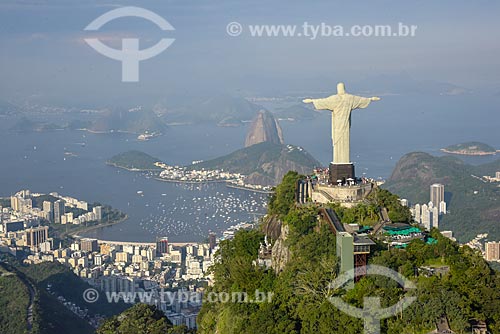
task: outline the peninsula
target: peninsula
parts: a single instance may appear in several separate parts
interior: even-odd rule
[[[160,161],[160,159],[155,158],[143,152],[133,150],[125,152],[115,155],[106,162],[109,165],[131,171],[161,171],[161,167],[157,166],[155,163]]]
[[[476,156],[489,155],[494,155],[499,151],[487,144],[479,142],[468,142],[459,144],[452,145],[440,150],[446,153],[464,155]]]

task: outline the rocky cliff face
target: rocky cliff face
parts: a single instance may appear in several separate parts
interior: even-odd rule
[[[272,248],[271,259],[271,266],[277,274],[281,272],[284,268],[287,263],[290,259],[290,252],[286,242],[289,232],[289,226],[284,224],[276,215],[267,215],[264,219],[261,229],[267,237],[269,241],[275,241]]]
[[[290,251],[286,244],[286,240],[288,236],[289,232],[289,226],[282,224],[281,227],[281,231],[280,235],[273,246],[272,251],[271,259],[272,267],[277,274],[282,271],[290,258]]]
[[[281,235],[282,221],[275,215],[266,215],[263,220],[263,224],[261,226],[261,231],[267,236],[269,240],[277,240],[280,236]]]
[[[258,114],[253,120],[250,126],[245,142],[245,148],[262,142],[270,142],[276,144],[283,144],[283,138],[282,131],[277,121],[269,111],[265,110],[261,110]]]

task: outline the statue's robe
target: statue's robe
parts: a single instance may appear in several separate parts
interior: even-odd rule
[[[333,156],[333,164],[346,164],[351,163],[350,158],[350,138],[351,116],[351,111],[356,109],[367,108],[372,99],[346,94],[339,94],[320,99],[313,99],[313,103],[316,109],[321,110],[328,110],[332,111],[332,139],[334,151]]]

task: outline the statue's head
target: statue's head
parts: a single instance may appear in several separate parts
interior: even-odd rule
[[[344,82],[343,84],[342,82],[337,84],[337,94],[340,95],[347,93],[345,91],[345,87]]]

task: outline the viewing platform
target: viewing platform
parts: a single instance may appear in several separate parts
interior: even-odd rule
[[[363,201],[373,189],[374,185],[370,182],[360,182],[356,183],[352,182],[352,184],[339,185],[317,184],[312,187],[311,198],[313,202],[327,204],[325,203],[337,202],[346,207],[352,207]]]

